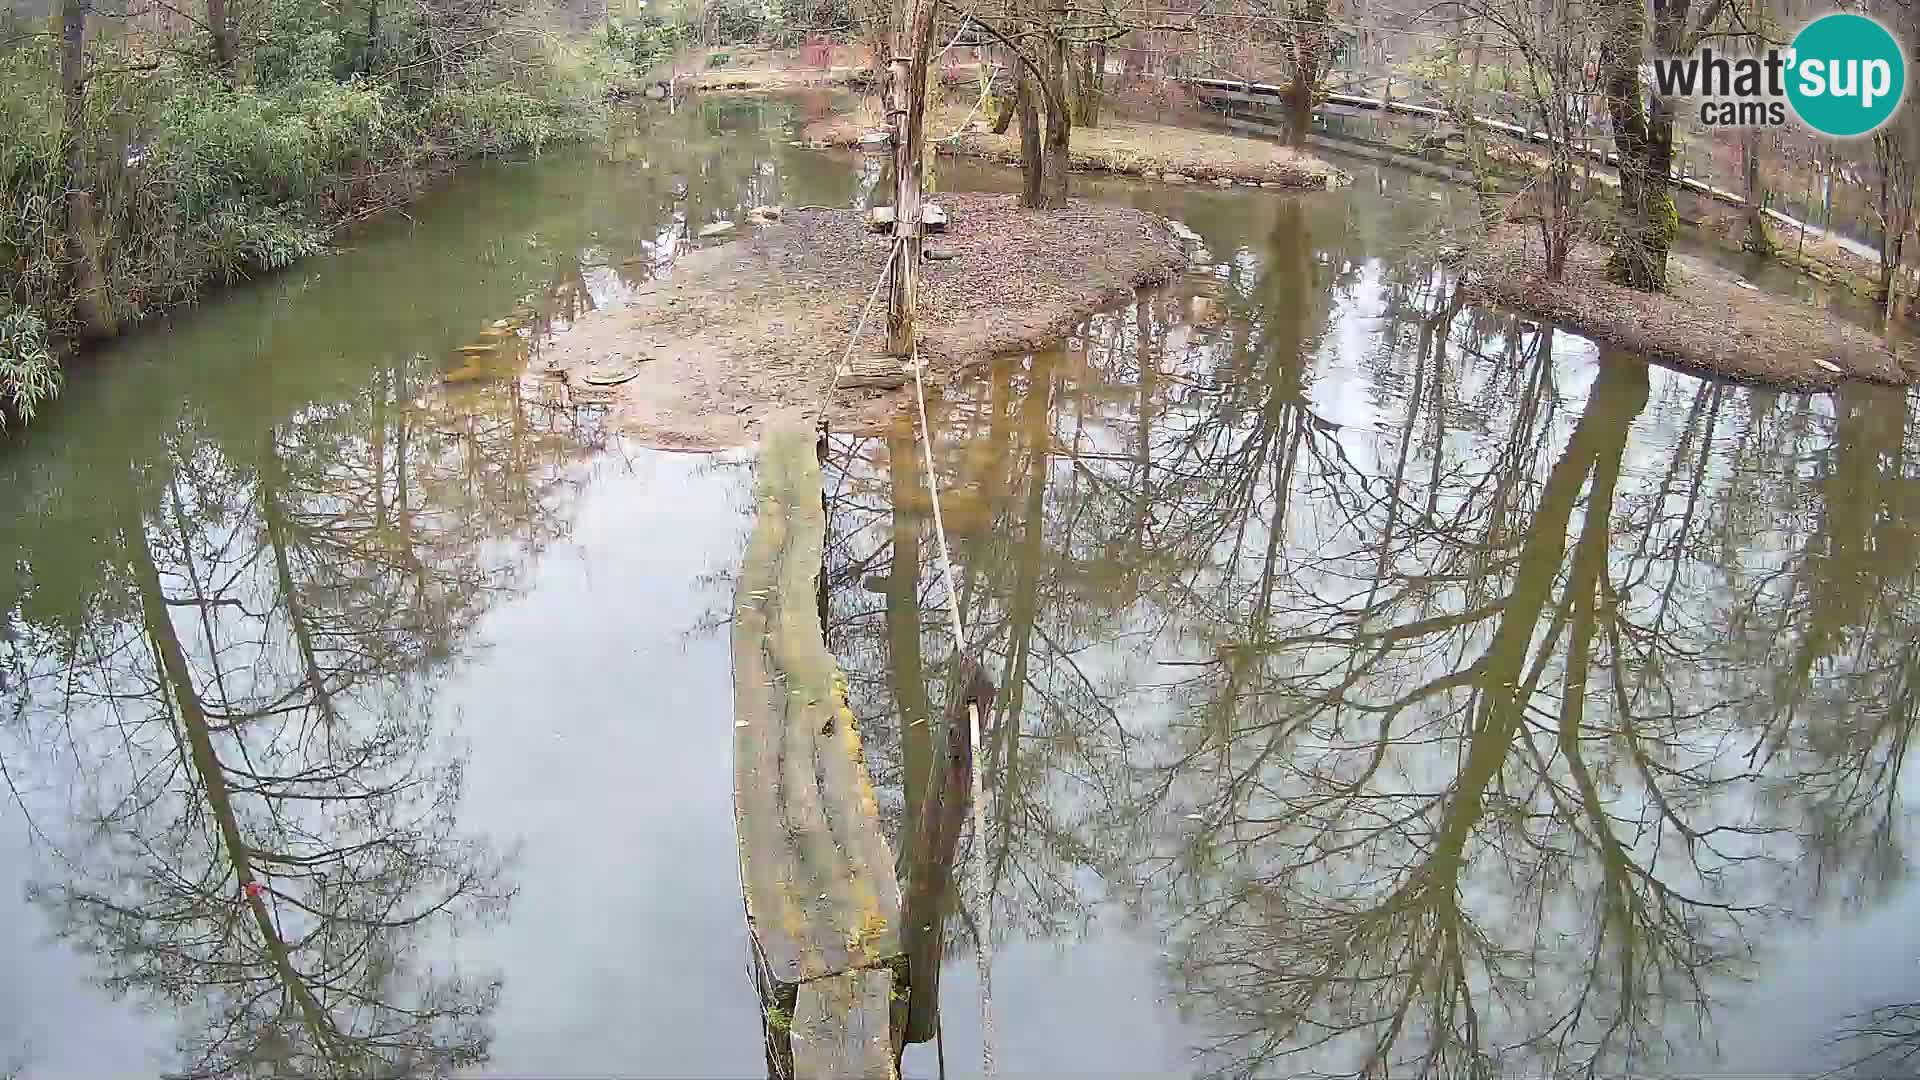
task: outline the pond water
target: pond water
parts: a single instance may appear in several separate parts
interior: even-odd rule
[[[1814,1074],[1880,1051],[1855,1074],[1903,1075],[1920,1035],[1920,897],[1909,877],[1908,739],[1919,711],[1920,421],[1904,394],[1862,387],[1811,398],[1698,381],[1461,298],[1418,240],[1457,193],[1363,166],[1353,190],[1304,196],[1079,182],[1081,193],[1169,213],[1200,234],[1211,257],[1180,284],[1090,320],[1057,350],[1006,359],[957,382],[933,406],[936,468],[960,595],[945,595],[911,426],[829,444],[828,643],[846,669],[888,822],[898,829],[921,717],[942,714],[956,599],[972,655],[1001,687],[985,750],[998,1067],[1006,1076],[1597,1073]],[[731,825],[730,579],[749,524],[749,460],[650,452],[516,370],[547,336],[671,265],[674,237],[758,203],[853,205],[879,178],[852,158],[789,149],[787,125],[828,101],[704,104],[626,128],[606,146],[468,170],[421,206],[358,231],[342,253],[229,293],[127,339],[76,374],[62,403],[0,453],[5,619],[0,630],[0,1076],[744,1076],[764,1072]],[[979,1028],[966,920],[951,920],[945,1068],[977,1073]],[[1012,173],[942,161],[941,188],[1011,189]],[[932,1048],[913,1047],[907,1074],[936,1075]]]

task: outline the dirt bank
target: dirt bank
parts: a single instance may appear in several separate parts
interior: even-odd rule
[[[1550,283],[1543,279],[1544,261],[1537,239],[1523,228],[1500,229],[1464,258],[1468,290],[1552,320],[1574,332],[1635,352],[1667,365],[1708,375],[1799,390],[1829,390],[1847,378],[1903,386],[1919,374],[1911,348],[1897,357],[1883,339],[1804,303],[1748,287],[1698,259],[1678,254],[1670,257],[1668,293],[1648,294],[1610,283],[1605,272],[1609,249],[1583,242],[1573,250],[1562,282]]]
[[[889,250],[889,238],[870,232],[853,210],[789,210],[778,224],[737,227],[745,236],[681,256],[668,279],[648,283],[623,307],[586,315],[543,352],[540,363],[552,377],[564,379],[575,400],[609,402],[620,425],[653,445],[694,449],[744,445],[753,439],[759,417],[788,404],[817,411]],[[950,231],[927,242],[942,259],[924,260],[919,310],[922,354],[936,383],[965,364],[1058,340],[1086,314],[1132,296],[1137,288],[1167,282],[1185,266],[1186,254],[1163,220],[1144,211],[1076,202],[1060,212],[1023,211],[1012,196],[954,194],[937,198],[953,217]],[[897,390],[841,388],[825,408],[837,428],[854,429],[882,423],[907,399]],[[856,357],[875,357],[884,342],[884,296],[875,306]],[[638,373],[613,387],[590,384],[627,369]]]
[[[1077,127],[1072,131],[1069,159],[1073,170],[1117,173],[1171,182],[1232,180],[1239,183],[1301,189],[1328,189],[1351,183],[1351,176],[1319,158],[1263,140],[1181,127],[1151,124],[1115,117],[1096,127]],[[936,109],[927,120],[928,133],[939,151],[1017,165],[1021,156],[1017,127],[995,136],[965,108],[949,104]],[[814,143],[835,146],[858,146],[861,136],[882,126],[865,105],[860,111],[819,120],[805,128],[804,137]]]
[[[751,93],[756,92],[778,92],[802,89],[810,86],[861,85],[871,81],[873,75],[869,69],[857,67],[828,67],[824,68],[726,68],[676,76],[675,88],[682,91]]]

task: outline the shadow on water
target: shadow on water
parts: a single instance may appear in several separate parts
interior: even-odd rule
[[[992,895],[1000,1068],[1015,1072],[1492,1076],[1496,1071],[1887,1072],[1912,1048],[1920,900],[1909,879],[1905,757],[1915,714],[1916,419],[1906,396],[1863,387],[1811,398],[1703,383],[1458,296],[1445,272],[1409,245],[1437,209],[1425,181],[1367,173],[1351,192],[1303,197],[1085,181],[1083,192],[1179,217],[1211,255],[1178,285],[1087,321],[1063,347],[979,369],[935,401],[936,461],[972,657],[996,688],[981,762],[990,826],[981,849],[946,796],[963,780],[948,733],[952,644],[912,426],[832,441],[828,463],[827,643],[845,667],[896,850],[925,889],[914,948],[948,958],[938,1030],[956,1076],[975,1060],[967,860],[984,855]],[[524,367],[550,334],[664,272],[687,234],[760,203],[857,205],[881,179],[873,163],[786,145],[814,102],[711,101],[585,149],[469,170],[407,216],[364,225],[342,253],[234,291],[113,346],[0,461],[0,761],[5,767],[0,1066],[28,1077],[752,1072],[762,1068],[732,842],[725,610],[749,501],[740,462],[643,453]],[[940,188],[1010,190],[1010,172],[942,159]],[[909,1075],[937,1069],[916,1043]]]

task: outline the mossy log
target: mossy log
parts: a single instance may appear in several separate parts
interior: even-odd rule
[[[735,712],[735,803],[743,892],[757,960],[769,982],[797,989],[791,1026],[806,1030],[792,1048],[796,1077],[892,1077],[893,1061],[887,1036],[892,967],[900,957],[900,894],[843,676],[825,646],[815,598],[826,530],[814,428],[798,411],[780,412],[766,423],[756,472],[755,521],[739,575],[732,628]]]

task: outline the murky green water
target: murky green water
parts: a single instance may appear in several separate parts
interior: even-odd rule
[[[1855,1026],[1909,1033],[1920,997],[1920,897],[1908,880],[1907,739],[1915,720],[1916,419],[1904,396],[1863,389],[1815,399],[1721,386],[1649,367],[1459,297],[1410,243],[1436,208],[1424,183],[1366,172],[1353,192],[1303,197],[1087,183],[1086,192],[1173,214],[1202,236],[1213,262],[1183,284],[1091,321],[1065,347],[982,370],[935,404],[939,478],[971,653],[1002,687],[986,754],[1000,1072],[1105,1074],[1815,1073],[1887,1044],[1839,1038]],[[747,525],[745,459],[647,452],[515,371],[527,348],[669,264],[672,235],[761,202],[851,204],[878,178],[849,159],[787,149],[779,120],[823,105],[707,106],[594,150],[470,171],[425,205],[361,231],[348,252],[241,290],[127,341],[78,376],[55,414],[0,455],[7,616],[0,644],[0,1064],[30,1077],[213,1075],[744,1076],[764,1070],[736,878],[730,787],[729,577]],[[847,669],[890,821],[923,716],[940,714],[951,636],[911,431],[835,439],[829,464],[829,642]],[[957,919],[945,991],[948,1070],[975,1069],[978,1027],[966,923]],[[940,186],[1007,188],[1010,174],[943,162]],[[503,349],[480,350],[499,318],[528,326]],[[934,1075],[930,1049],[912,1048],[909,1075]]]

